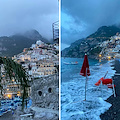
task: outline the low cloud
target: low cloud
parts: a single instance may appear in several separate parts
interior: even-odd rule
[[[120,6],[120,1],[118,0],[75,0],[77,1],[71,0],[72,1],[66,0],[62,0],[62,13],[67,15],[65,17],[63,14],[62,19],[62,28],[63,34],[63,38],[62,42],[65,43],[70,44],[78,39],[83,38],[81,37],[86,37],[97,30],[100,27],[106,25],[120,24],[120,19],[119,12],[120,14],[120,9],[119,4]],[[64,31],[66,31],[67,29],[67,35],[65,35]],[[69,23],[72,19],[72,23],[70,25]],[[68,26],[69,24],[69,30],[67,26]],[[68,40],[66,37],[66,36],[69,38]],[[65,24],[66,22],[66,26]]]
[[[3,0],[5,1],[0,1],[0,36],[6,35],[10,35],[32,29],[36,29],[42,36],[48,38],[46,39],[51,39],[52,37],[52,23],[53,23],[59,20],[59,5],[58,1],[54,0]]]

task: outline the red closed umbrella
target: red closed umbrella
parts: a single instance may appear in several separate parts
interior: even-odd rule
[[[86,72],[88,77],[89,75],[90,77],[90,73],[88,60],[87,54],[85,54],[85,55],[82,67],[80,73],[80,75],[85,76],[86,76]]]
[[[86,76],[85,89],[85,101],[86,99],[86,95],[87,81],[88,80],[87,76],[90,76],[90,73],[88,59],[87,54],[85,54],[85,55],[82,67],[80,73],[81,74],[79,75]]]

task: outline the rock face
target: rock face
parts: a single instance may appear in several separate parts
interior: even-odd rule
[[[90,35],[86,38],[78,40],[75,42],[71,44],[71,46],[63,50],[61,54],[63,58],[64,57],[83,57],[86,52],[89,56],[89,58],[96,58],[99,53],[100,53],[102,48],[101,49],[100,44],[104,41],[108,40],[110,37],[114,35],[118,32],[120,32],[120,28],[119,28],[115,26],[103,26],[101,27],[94,33]]]
[[[36,120],[38,119],[43,120],[47,119],[45,120],[58,120],[59,116],[58,112],[59,110],[59,77],[58,72],[57,74],[51,75],[44,77],[38,78],[40,79],[35,79],[32,84],[31,88],[32,106],[35,109],[32,109],[36,112],[35,113],[34,119]]]
[[[33,105],[31,106],[36,106],[38,107],[51,109],[58,110],[59,108],[59,86],[58,88],[59,82],[59,78],[57,74],[53,74],[55,75],[50,75],[46,77],[43,77],[39,79],[34,80],[33,83],[32,88],[31,86],[32,92],[31,91],[32,95],[32,101]]]

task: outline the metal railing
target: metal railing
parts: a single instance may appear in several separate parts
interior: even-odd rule
[[[52,25],[53,33],[53,38],[54,42],[57,42],[58,44],[59,40],[59,21],[56,22],[55,21]]]

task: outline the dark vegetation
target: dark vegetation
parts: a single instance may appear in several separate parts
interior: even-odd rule
[[[4,72],[0,70],[0,88],[2,92],[3,88],[3,87],[1,83],[4,78],[2,76],[4,73],[5,78],[9,78],[7,82],[9,83],[13,80],[11,79],[14,78],[16,82],[16,83],[20,82],[21,88],[23,90],[22,101],[22,105],[24,108],[24,101],[28,96],[27,88],[31,86],[29,86],[28,77],[29,77],[25,70],[24,69],[21,65],[13,61],[12,59],[8,58],[0,57],[0,69],[2,65],[4,66],[5,70]]]

